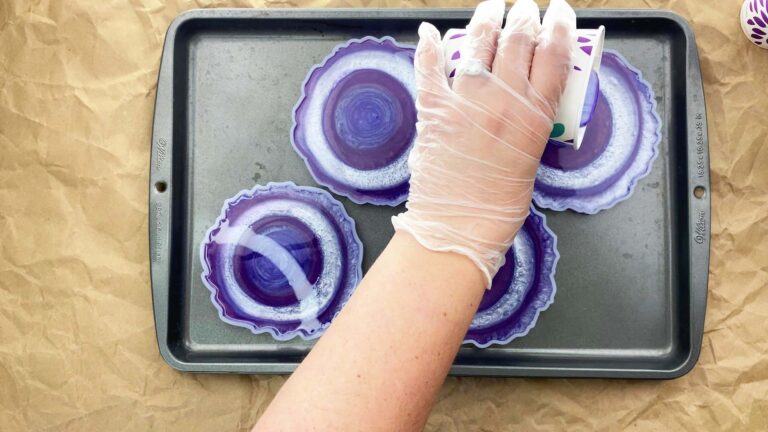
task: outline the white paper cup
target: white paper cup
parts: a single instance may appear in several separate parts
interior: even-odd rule
[[[585,133],[587,124],[582,125],[582,110],[585,104],[591,72],[598,73],[603,50],[605,30],[602,25],[598,29],[577,29],[573,47],[573,60],[574,66],[570,72],[554,123],[554,127],[550,139],[579,148]],[[466,38],[466,29],[449,29],[443,37],[443,46],[446,62],[446,74],[451,85],[463,56],[463,45]]]
[[[741,8],[740,19],[742,29],[745,35],[752,43],[761,48],[768,49],[768,0],[745,0]]]

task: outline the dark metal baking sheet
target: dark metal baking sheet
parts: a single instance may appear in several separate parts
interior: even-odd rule
[[[390,35],[403,42],[415,43],[418,24],[425,19],[443,30],[466,25],[471,10],[368,10],[197,10],[178,16],[167,32],[158,81],[153,133],[149,199],[149,228],[152,288],[157,338],[162,357],[175,369],[193,372],[278,373],[293,371],[312,344],[297,340],[281,342],[221,322],[200,279],[199,243],[226,199],[256,183],[291,180],[301,185],[315,185],[303,162],[288,143],[292,109],[307,71],[341,42],[366,35]],[[653,86],[663,124],[661,152],[650,175],[641,181],[630,200],[593,216],[547,211],[548,223],[558,235],[561,257],[556,276],[558,291],[555,303],[541,317],[530,335],[509,344],[481,350],[464,346],[454,362],[453,375],[646,378],[672,378],[685,374],[696,362],[701,348],[707,291],[710,213],[708,144],[703,92],[696,45],[689,25],[682,17],[666,11],[578,10],[580,28],[606,25],[606,47],[620,51]],[[339,197],[358,224],[359,234],[365,245],[364,270],[371,265],[393,233],[389,218],[403,209],[358,205]],[[704,188],[701,199],[693,195],[696,187]]]

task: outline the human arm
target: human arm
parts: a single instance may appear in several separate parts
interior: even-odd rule
[[[476,266],[465,257],[454,253],[437,252],[426,249],[406,233],[397,232],[365,277],[346,306],[300,366],[285,384],[257,425],[254,431],[380,431],[404,431],[421,429],[466,332],[485,287],[482,275]]]
[[[393,220],[397,232],[332,325],[281,390],[253,430],[259,431],[328,430],[421,430],[484,292],[529,210],[533,181],[570,65],[570,38],[576,22],[572,10],[563,21],[551,17],[539,24],[538,9],[531,0],[519,0],[502,31],[503,2],[487,2],[480,5],[468,29],[468,60],[451,89],[446,80],[439,33],[430,25],[422,24],[415,61],[418,92],[417,140],[409,160],[412,173],[408,211]]]

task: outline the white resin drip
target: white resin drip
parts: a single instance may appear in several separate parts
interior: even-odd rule
[[[254,250],[271,259],[273,264],[283,272],[296,294],[299,303],[281,307],[266,306],[255,301],[241,289],[233,272],[234,251],[251,224],[260,219],[271,216],[286,216],[295,218],[306,224],[318,237],[324,264],[340,262],[342,253],[334,229],[324,216],[317,210],[308,205],[292,200],[268,200],[251,208],[231,223],[224,221],[219,231],[211,240],[224,246],[221,265],[223,269],[224,287],[236,304],[247,314],[258,319],[276,321],[300,321],[301,327],[309,330],[318,328],[320,324],[316,318],[327,306],[334,297],[334,288],[341,277],[340,266],[332,265],[324,265],[317,281],[312,285],[307,281],[302,269],[287,250],[267,237],[254,235],[243,246]]]

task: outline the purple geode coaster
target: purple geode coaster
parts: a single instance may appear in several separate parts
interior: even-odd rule
[[[464,342],[473,344],[480,348],[485,348],[493,344],[505,344],[517,338],[525,336],[535,325],[541,311],[545,310],[553,303],[556,290],[554,276],[559,254],[557,250],[557,236],[547,227],[545,216],[532,207],[530,213],[516,237],[512,246],[506,256],[506,261],[493,279],[491,288],[484,294]]]
[[[316,181],[359,204],[397,205],[405,201],[408,191],[409,173],[407,159],[415,137],[416,111],[415,102],[416,94],[413,62],[415,47],[399,44],[390,37],[378,38],[366,37],[361,39],[354,39],[337,47],[323,62],[312,69],[303,84],[302,95],[294,109],[291,139],[293,146],[302,157]]]
[[[269,333],[277,340],[287,340],[297,335],[306,340],[318,337],[344,305],[362,277],[361,267],[363,248],[355,230],[355,224],[338,201],[321,189],[299,186],[289,182],[270,184],[243,191],[225,202],[221,214],[206,234],[201,244],[200,257],[203,268],[202,282],[211,292],[211,299],[222,320],[230,324],[247,328],[254,333]]]
[[[569,209],[582,213],[593,214],[611,207],[629,197],[638,181],[650,173],[653,162],[658,154],[661,137],[661,121],[656,111],[656,104],[651,85],[642,79],[640,71],[634,68],[618,52],[605,50],[602,57],[597,104],[580,149],[550,141],[544,152],[541,165],[538,171],[533,196],[534,202],[539,206],[559,211]]]

